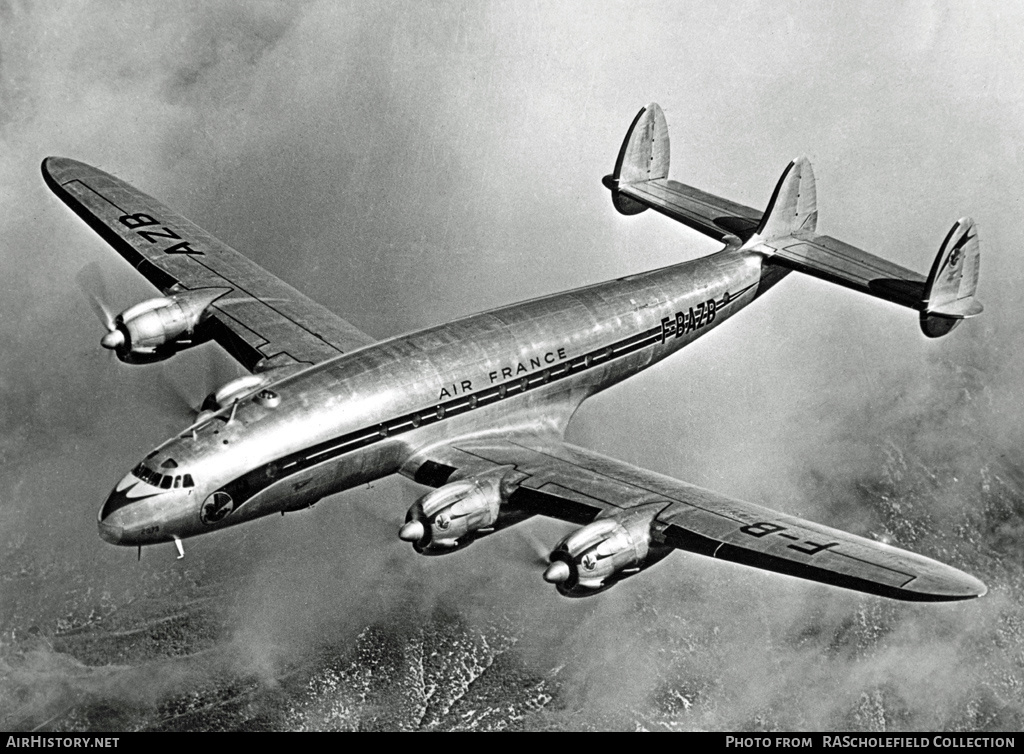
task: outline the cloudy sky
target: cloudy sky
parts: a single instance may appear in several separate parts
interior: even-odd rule
[[[988,452],[1018,463],[1021,400],[1019,223],[1024,132],[1024,10],[1008,3],[638,2],[5,2],[0,5],[0,543],[13,553],[106,570],[129,569],[135,556],[98,540],[94,516],[105,494],[127,468],[183,423],[169,384],[197,403],[233,365],[215,352],[181,355],[168,365],[128,368],[98,347],[102,329],[74,283],[82,266],[99,263],[118,311],[153,292],[45,188],[38,165],[48,154],[73,157],[113,173],[169,204],[278,275],[375,336],[389,336],[494,306],[709,254],[718,246],[656,214],[617,216],[602,185],[635,111],[654,100],[665,109],[672,139],[672,177],[755,207],[763,207],[788,160],[806,153],[818,176],[819,230],[925,272],[952,222],[968,214],[980,224],[984,316],[937,342],[924,339],[912,312],[813,280],[790,277],[754,308],[681,355],[585,405],[571,429],[571,439],[635,463],[762,504],[866,533],[882,525],[851,503],[850,487],[909,446],[952,474],[979,468]],[[368,563],[382,549],[413,561],[386,527],[348,512],[344,496],[318,509],[316,522],[268,521],[254,525],[273,547],[326,532]],[[677,582],[708,582],[686,599],[712,601],[724,591],[729,610],[778,583],[676,556],[648,575],[664,597]],[[552,596],[536,573],[515,570],[520,595],[572,623],[584,609]],[[402,573],[423,583],[486,567],[486,556],[419,561]],[[823,602],[838,615],[855,609],[855,597],[787,582],[779,588],[799,605]],[[386,483],[377,502],[398,522],[416,495],[410,485]],[[986,608],[952,608],[956,627],[997,619],[1000,597],[997,583]],[[197,551],[229,551],[240,535],[229,533],[189,543]],[[354,599],[341,588],[318,582],[316,595],[334,607]],[[937,515],[959,515],[956,490],[937,492]],[[622,599],[610,593],[594,610],[621,617]],[[553,544],[563,530],[542,522],[535,533]],[[744,645],[759,638],[734,630],[722,642]],[[284,608],[261,617],[275,637]],[[901,676],[909,700],[925,695],[923,687]],[[476,585],[473,600],[488,602],[487,583]],[[883,673],[880,657],[863,673]],[[613,631],[589,640],[613,643]],[[777,620],[800,622],[804,611]]]

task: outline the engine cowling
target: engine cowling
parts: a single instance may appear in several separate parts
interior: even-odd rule
[[[199,425],[210,419],[217,412],[254,394],[258,402],[269,407],[275,407],[280,401],[280,394],[266,388],[276,382],[303,369],[305,365],[295,364],[267,368],[263,371],[239,377],[226,383],[215,391],[207,395],[199,408],[194,424]]]
[[[446,484],[419,499],[408,511],[405,524],[399,530],[401,540],[411,542],[418,553],[426,555],[437,555],[450,553],[469,545],[479,536],[489,533],[522,519],[511,513],[507,516],[503,515],[502,507],[507,501],[512,488],[508,480],[510,467],[504,467]]]
[[[272,375],[268,373],[258,373],[243,376],[228,382],[213,392],[207,395],[200,407],[203,412],[215,412],[253,393],[271,381]]]
[[[100,340],[103,347],[113,350],[122,361],[129,363],[146,363],[167,358],[176,352],[194,344],[192,337],[196,329],[209,315],[209,307],[216,299],[231,291],[226,288],[207,288],[182,292],[141,302],[117,315],[113,322],[113,328]]]
[[[560,594],[569,597],[584,597],[599,593],[661,560],[671,552],[673,548],[652,541],[652,523],[664,504],[657,503],[638,507],[612,516],[598,519],[570,534],[555,547],[549,558],[550,564],[544,573],[545,580],[556,585]]]

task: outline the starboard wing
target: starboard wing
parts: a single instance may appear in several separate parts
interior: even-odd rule
[[[921,555],[713,492],[565,443],[529,437],[487,440],[476,439],[433,448],[411,458],[402,472],[418,482],[436,486],[506,466],[513,470],[509,504],[533,515],[544,515],[581,525],[640,506],[661,507],[651,524],[653,541],[706,556],[890,598],[915,601],[952,601],[982,596],[986,591],[984,584],[964,572]]]
[[[229,289],[212,304],[211,336],[249,371],[292,364],[313,364],[372,343],[374,339],[293,288],[163,204],[121,180],[98,169],[68,158],[50,157],[42,163],[42,173],[49,188],[163,294],[205,288]]]

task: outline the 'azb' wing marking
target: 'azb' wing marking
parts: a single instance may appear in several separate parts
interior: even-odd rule
[[[47,186],[149,281],[165,294],[187,289],[228,288],[232,290],[212,303],[213,318],[207,323],[214,339],[248,370],[297,363],[313,364],[375,342],[372,338],[279,279],[166,206],[114,176],[71,159],[51,157],[43,161],[42,170]]]
[[[509,502],[532,513],[581,524],[637,506],[657,504],[662,507],[652,522],[652,535],[655,541],[702,555],[891,598],[916,601],[952,601],[984,595],[986,586],[970,575],[926,557],[700,488],[572,445],[529,438],[517,440],[468,441],[433,449],[411,460],[403,472],[420,482],[435,486],[501,466],[514,467],[516,481]]]

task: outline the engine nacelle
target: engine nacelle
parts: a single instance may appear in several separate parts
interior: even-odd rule
[[[243,376],[229,382],[207,396],[200,407],[201,411],[215,412],[253,393],[271,381],[275,377],[269,373],[257,373]]]
[[[273,408],[279,405],[280,395],[267,387],[273,383],[304,369],[305,365],[297,364],[289,364],[269,368],[257,373],[239,377],[226,383],[215,391],[207,395],[200,407],[193,425],[199,425],[209,420],[217,412],[252,395],[256,396],[255,400],[265,406]]]
[[[412,543],[418,554],[437,555],[453,552],[472,543],[478,537],[523,519],[514,515],[502,516],[502,505],[507,502],[512,487],[507,479],[510,467],[502,467],[488,472],[446,484],[422,497],[408,510],[406,521],[398,533],[401,539]]]
[[[560,594],[569,597],[582,597],[596,594],[661,560],[671,552],[673,548],[651,541],[652,522],[665,504],[652,504],[642,506],[596,520],[572,533],[556,546],[550,556],[550,564],[544,573],[545,580],[556,585]]]
[[[231,291],[227,288],[206,288],[175,293],[169,296],[147,300],[131,307],[120,314],[113,321],[114,328],[103,337],[101,344],[106,348],[114,350],[122,361],[129,363],[147,363],[167,358],[177,352],[194,344],[192,337],[195,330],[209,315],[209,306],[218,298]]]

